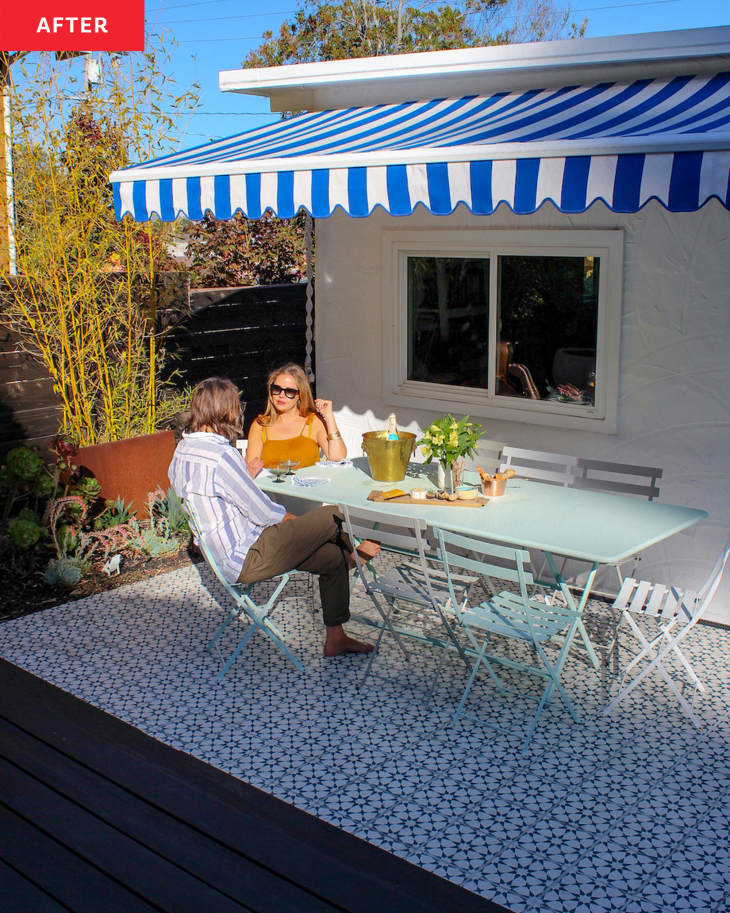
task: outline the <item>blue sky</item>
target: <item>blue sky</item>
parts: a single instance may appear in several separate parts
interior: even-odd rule
[[[298,6],[295,0],[147,0],[146,13],[149,26],[154,31],[165,29],[178,42],[173,54],[174,77],[182,87],[197,81],[201,87],[201,105],[198,113],[179,119],[179,148],[197,145],[211,139],[229,135],[278,119],[279,115],[268,115],[268,100],[222,92],[218,88],[218,70],[238,68],[248,52],[260,44],[262,31],[269,29],[276,32],[281,23],[290,18]],[[573,0],[573,20],[588,19],[587,38],[632,33],[730,24],[730,5],[727,0]]]

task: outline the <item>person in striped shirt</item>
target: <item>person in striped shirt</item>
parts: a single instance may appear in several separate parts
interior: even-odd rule
[[[318,574],[323,615],[326,627],[325,655],[334,656],[347,652],[370,653],[374,645],[351,638],[342,626],[349,618],[349,570],[353,567],[352,546],[342,528],[342,517],[335,508],[323,506],[301,516],[290,515],[258,488],[251,478],[260,470],[259,466],[249,467],[232,443],[240,436],[242,416],[239,391],[229,379],[211,377],[199,383],[194,389],[188,430],[177,447],[168,473],[173,489],[187,504],[197,518],[202,537],[225,578],[231,582],[254,583],[296,568]],[[378,545],[366,542],[358,546],[359,555],[367,560],[377,553]]]

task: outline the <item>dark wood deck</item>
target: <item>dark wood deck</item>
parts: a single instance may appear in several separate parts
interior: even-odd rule
[[[147,736],[140,731],[0,659],[0,911],[4,913],[168,911],[172,913],[225,913],[242,910],[269,913],[346,911],[350,913],[494,913],[504,909],[311,816],[243,782]]]

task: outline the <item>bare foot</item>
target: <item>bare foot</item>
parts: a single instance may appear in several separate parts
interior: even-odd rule
[[[367,562],[376,557],[380,550],[380,544],[372,540],[364,540],[355,548],[361,561]],[[348,562],[351,569],[356,566],[355,560],[352,554],[348,554]]]
[[[366,654],[372,652],[374,648],[373,644],[366,642],[359,641],[342,633],[340,636],[331,637],[328,635],[323,650],[325,656],[332,657],[340,655],[344,653],[361,653]]]

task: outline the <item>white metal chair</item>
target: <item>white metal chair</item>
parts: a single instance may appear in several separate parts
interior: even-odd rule
[[[526,568],[530,555],[524,550],[499,545],[436,529],[440,555],[450,584],[452,568],[456,568],[517,585],[518,591],[504,590],[477,604],[470,604],[449,587],[449,599],[462,625],[476,658],[463,694],[452,719],[452,726],[462,715],[484,724],[484,719],[465,711],[466,702],[479,669],[483,666],[495,686],[505,695],[508,690],[493,669],[496,664],[546,680],[536,711],[522,742],[522,753],[526,754],[539,719],[555,689],[573,719],[577,721],[575,712],[560,681],[560,676],[572,642],[578,629],[580,613],[561,604],[530,596],[526,588],[534,582],[532,575]],[[517,640],[532,648],[540,664],[529,664],[500,653],[487,652],[493,636]],[[548,641],[561,644],[555,660],[549,658],[544,648]],[[498,729],[509,732],[508,728],[495,724]]]
[[[573,482],[577,464],[577,458],[569,455],[505,446],[502,451],[502,461],[499,468],[500,473],[509,468],[514,469],[517,477],[552,484],[567,486]]]
[[[674,587],[626,578],[613,606],[621,611],[619,625],[625,622],[641,648],[624,670],[620,679],[618,692],[603,712],[609,714],[651,673],[656,671],[666,683],[694,725],[700,726],[691,706],[666,667],[666,660],[673,657],[680,663],[694,689],[693,694],[707,690],[678,646],[705,614],[720,584],[730,553],[730,543],[718,557],[707,580],[697,593],[684,592]],[[636,621],[638,616],[657,626],[657,630],[647,635]],[[632,675],[644,660],[649,661]],[[618,651],[618,633],[614,647]]]
[[[659,482],[663,474],[662,468],[619,463],[579,457],[571,487],[620,494],[633,495],[652,501],[658,498],[660,494]],[[630,576],[635,577],[641,555],[636,555],[632,560],[631,568],[628,572]],[[618,589],[622,586],[625,576],[621,566],[616,566],[618,581]],[[612,591],[595,591],[597,595],[607,596],[613,598],[618,594],[614,588]]]
[[[305,572],[293,571],[271,578],[276,584],[266,601],[261,604],[256,603],[252,596],[252,590],[258,584],[232,584],[225,579],[203,538],[199,522],[190,504],[185,502],[184,507],[195,540],[212,572],[233,601],[233,606],[207,646],[208,650],[217,649],[219,657],[223,659],[218,643],[223,634],[234,621],[249,622],[248,626],[232,653],[224,663],[217,677],[217,681],[221,682],[231,666],[256,631],[260,631],[274,643],[281,651],[300,671],[304,673],[304,667],[289,649],[280,630],[273,623],[270,616],[280,595],[291,577]]]
[[[405,660],[411,659],[404,645],[404,638],[413,638],[440,648],[441,652],[434,678],[429,689],[429,698],[435,688],[445,653],[450,648],[455,648],[468,668],[470,664],[462,647],[455,636],[453,613],[446,607],[449,591],[443,568],[437,567],[427,539],[427,525],[424,519],[408,517],[340,504],[339,509],[344,518],[345,531],[354,543],[367,539],[379,542],[382,549],[402,555],[402,561],[383,573],[378,571],[376,562],[363,562],[356,549],[353,553],[358,578],[378,613],[379,621],[374,621],[366,616],[353,616],[354,620],[376,627],[379,633],[363,677],[363,683],[370,674],[385,631],[392,635]],[[451,585],[461,592],[473,583],[475,578],[462,575]],[[440,622],[439,634],[429,633],[434,621]]]

